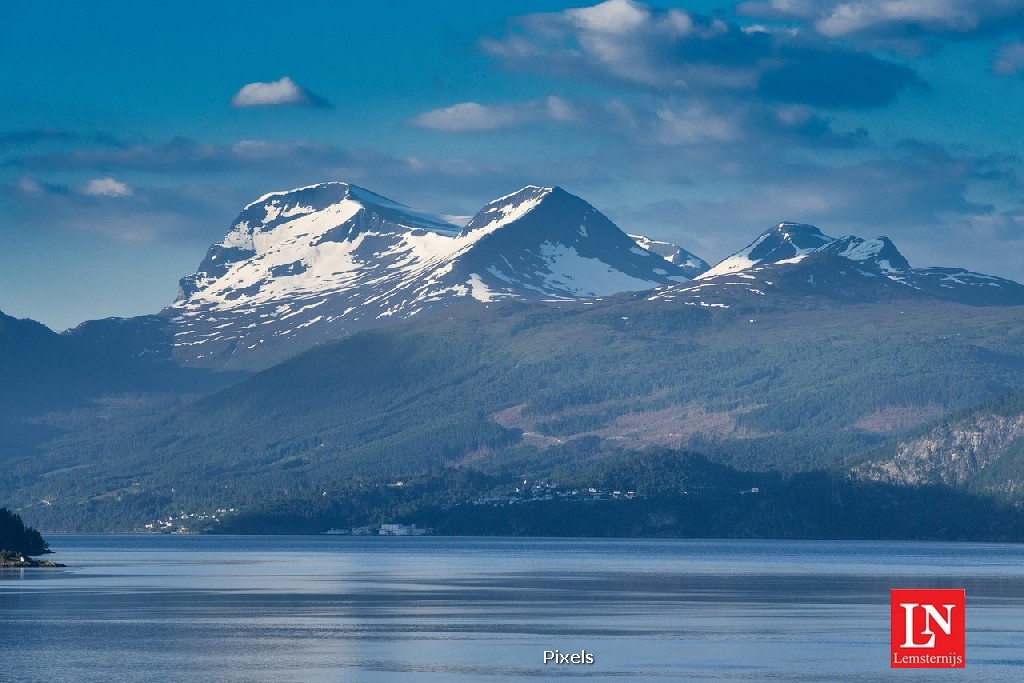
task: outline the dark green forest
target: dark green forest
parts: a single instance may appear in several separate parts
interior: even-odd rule
[[[0,557],[4,558],[22,556],[26,557],[43,554],[50,552],[48,545],[36,530],[25,526],[20,516],[6,508],[0,508]]]
[[[435,526],[456,532],[469,518],[456,508],[523,475],[583,487],[606,488],[618,472],[644,495],[628,501],[603,501],[593,509],[644,510],[680,494],[652,486],[675,478],[671,467],[646,472],[642,455],[652,449],[700,454],[732,488],[750,472],[777,483],[758,499],[728,495],[723,507],[782,518],[813,513],[793,492],[798,482],[854,501],[871,499],[845,477],[847,463],[951,414],[1024,390],[1024,316],[1018,307],[973,307],[938,301],[886,300],[857,305],[810,297],[739,304],[727,309],[711,309],[623,294],[596,302],[549,304],[514,302],[450,309],[324,345],[219,391],[196,397],[139,395],[120,411],[112,398],[85,408],[52,412],[34,423],[57,434],[6,460],[0,474],[0,496],[39,528],[57,530],[130,530],[165,515],[236,509],[222,521],[263,518],[266,529],[274,528],[274,510],[289,510],[287,528],[316,530],[324,505],[352,524],[428,515]],[[863,521],[876,534],[905,517],[878,507],[876,522]],[[838,520],[827,525],[822,511],[816,533],[837,534],[850,509],[830,507]],[[409,500],[411,488],[387,488],[398,481],[432,481],[423,497]],[[772,525],[737,521],[734,526],[771,534]],[[693,514],[673,513],[678,520],[711,514],[703,507]],[[910,502],[912,494],[893,490],[894,500]],[[956,492],[934,491],[928,494],[937,501]],[[777,533],[798,533],[778,520]],[[567,516],[582,509],[566,502]],[[925,534],[904,524],[903,533]]]
[[[467,470],[438,472],[398,486],[379,486],[353,491],[341,501],[318,498],[275,503],[241,514],[210,530],[227,533],[314,533],[396,521],[428,528],[439,534],[538,536],[773,538],[812,539],[908,539],[998,541],[1024,541],[1024,514],[1012,505],[944,487],[906,487],[859,481],[823,472],[810,472],[786,476],[773,472],[745,472],[711,462],[698,454],[652,449],[639,453],[620,453],[579,468],[565,468],[565,480],[531,479],[529,473],[497,472],[487,475]]]

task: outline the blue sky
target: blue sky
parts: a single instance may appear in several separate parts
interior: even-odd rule
[[[1024,152],[1024,0],[751,0],[744,2],[485,3],[351,0],[344,2],[8,3],[3,9],[0,88],[0,311],[63,329],[90,318],[156,312],[175,298],[177,279],[191,272],[244,204],[267,192],[330,180],[353,182],[418,208],[461,216],[526,184],[558,185],[585,198],[627,230],[675,241],[711,262],[721,259],[779,220],[812,222],[828,234],[888,235],[916,266],[959,266],[1024,281],[1024,208],[1019,180]]]

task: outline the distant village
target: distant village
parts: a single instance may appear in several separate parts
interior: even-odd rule
[[[606,490],[595,487],[565,488],[557,484],[542,481],[531,484],[525,478],[522,483],[507,493],[478,497],[456,504],[465,505],[503,507],[545,501],[559,500],[569,502],[579,502],[601,500],[632,500],[639,497],[635,491],[618,489]],[[220,523],[224,518],[237,512],[235,508],[220,508],[210,512],[186,512],[157,519],[146,524],[139,530],[147,533],[184,534],[201,533]],[[433,530],[412,524],[383,523],[349,528],[333,528],[321,533],[328,535],[377,536],[419,536],[431,534]],[[759,494],[761,490],[758,486],[737,491],[739,495]],[[398,489],[406,486],[405,482],[399,481],[386,486]],[[682,496],[697,492],[683,491]]]
[[[562,488],[558,484],[541,482],[529,485],[528,480],[523,480],[522,485],[515,487],[514,491],[508,494],[482,497],[471,500],[469,504],[500,506],[559,499],[570,500],[630,500],[637,496],[632,490],[615,490],[607,491],[592,487],[573,489]]]
[[[236,508],[219,508],[211,513],[203,512],[189,513],[182,511],[177,515],[172,515],[152,521],[143,525],[142,530],[146,532],[170,534],[170,533],[183,534],[199,533],[211,524],[218,524],[225,516],[236,513]]]

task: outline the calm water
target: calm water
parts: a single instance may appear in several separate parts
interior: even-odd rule
[[[67,569],[0,570],[0,681],[267,681],[517,681],[537,679],[736,681],[1024,680],[1024,545],[852,542],[701,541],[301,537],[55,536],[49,540]],[[967,668],[963,670],[889,670],[888,589],[895,587],[962,587],[967,589]],[[593,665],[542,665],[543,650],[593,653]]]

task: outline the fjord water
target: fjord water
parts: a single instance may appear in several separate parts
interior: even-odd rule
[[[364,681],[516,681],[536,679],[735,681],[921,680],[1018,681],[1024,678],[1024,545],[870,542],[323,537],[113,536],[54,536],[50,541],[65,569],[0,570],[0,679],[24,681]],[[889,670],[889,588],[965,587],[967,596],[967,664],[964,670]],[[591,654],[594,664],[543,664],[545,649]]]

